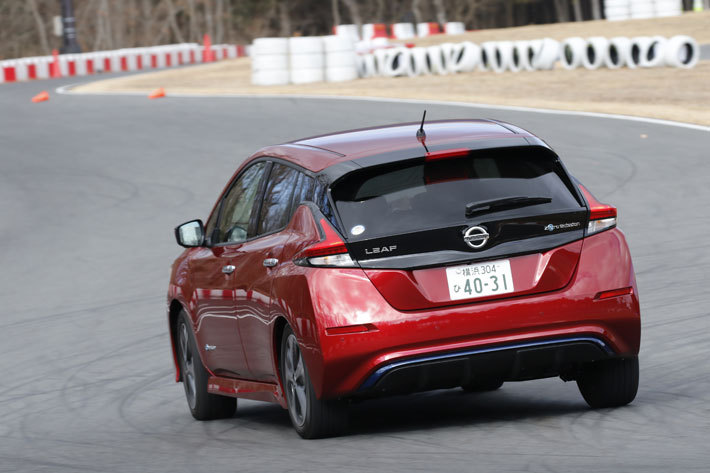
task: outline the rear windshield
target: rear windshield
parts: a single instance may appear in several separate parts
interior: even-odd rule
[[[474,153],[466,157],[447,159],[429,162],[422,162],[367,169],[349,174],[333,187],[332,194],[336,207],[345,227],[344,232],[351,241],[461,224],[474,224],[488,219],[523,213],[527,215],[546,214],[564,210],[578,210],[580,205],[562,180],[563,171],[554,157],[544,152],[526,149],[522,150],[490,150]],[[466,205],[513,197],[536,197],[549,198],[551,202],[514,209],[506,209],[466,218]]]

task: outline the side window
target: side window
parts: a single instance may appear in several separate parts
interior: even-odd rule
[[[329,201],[327,192],[328,190],[328,185],[326,181],[319,179],[316,183],[314,202],[316,203],[323,214],[336,229],[340,230],[338,223]]]
[[[286,166],[280,164],[274,163],[270,174],[265,193],[261,210],[261,214],[258,223],[257,234],[262,234],[271,232],[283,227],[288,223],[290,216],[293,192],[300,173],[296,169]]]
[[[248,168],[237,180],[228,192],[223,201],[216,233],[213,239],[212,244],[225,243],[237,243],[247,240],[249,224],[265,167],[265,162],[259,162]]]
[[[300,172],[294,193],[292,206],[289,217],[289,221],[300,204],[305,201],[312,201],[315,184],[315,180],[312,178]]]

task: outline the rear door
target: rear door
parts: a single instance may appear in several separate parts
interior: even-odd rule
[[[436,160],[419,159],[355,171],[333,184],[331,193],[351,253],[386,299],[398,310],[413,310],[550,291],[562,288],[570,281],[577,265],[588,216],[587,210],[559,160],[551,151],[537,147],[521,147],[437,156]]]
[[[282,261],[282,255],[284,247],[291,236],[285,229],[290,220],[294,210],[294,198],[311,188],[313,179],[307,176],[294,167],[274,161],[266,186],[256,226],[256,238],[246,243],[242,248],[243,254],[238,261],[236,287],[236,308],[239,321],[239,327],[247,358],[251,378],[258,381],[277,382],[273,363],[272,338],[272,327],[275,315],[271,309],[273,277]]]

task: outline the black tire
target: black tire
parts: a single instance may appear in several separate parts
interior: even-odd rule
[[[600,361],[585,366],[577,380],[578,387],[583,397],[590,407],[597,408],[616,407],[626,405],[633,401],[637,393],[639,381],[639,366],[637,357],[624,358]]]
[[[197,344],[187,314],[183,311],[179,316],[176,336],[178,357],[188,406],[193,417],[198,420],[211,420],[232,417],[236,411],[237,399],[208,393],[207,386],[209,374],[202,364],[197,348]]]
[[[484,381],[473,381],[469,383],[465,383],[461,385],[462,389],[467,392],[483,392],[494,391],[498,389],[502,386],[504,382],[500,380],[486,380]]]
[[[291,328],[286,326],[282,337],[281,346],[280,373],[288,407],[289,416],[294,428],[302,438],[311,439],[335,436],[343,433],[347,428],[347,405],[344,401],[336,400],[319,400],[316,396],[304,361],[296,338]]]

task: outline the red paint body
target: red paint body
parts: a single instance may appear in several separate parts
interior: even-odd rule
[[[543,253],[509,257],[512,274],[516,275],[515,292],[486,298],[458,301],[449,300],[444,267],[409,271],[299,266],[293,261],[307,248],[323,239],[311,209],[301,204],[284,230],[233,246],[189,248],[174,262],[168,295],[169,313],[174,317],[181,306],[191,318],[202,361],[211,374],[209,392],[286,404],[280,384],[278,363],[279,329],[285,321],[296,335],[318,398],[347,397],[355,393],[376,369],[395,360],[498,344],[572,336],[592,336],[605,342],[616,355],[637,355],[640,343],[640,315],[638,295],[631,257],[622,231],[613,228]],[[373,129],[315,138],[261,150],[244,163],[263,156],[285,159],[316,173],[336,163],[412,146],[411,126]],[[455,122],[431,124],[427,145],[461,142],[461,138],[508,138],[514,133],[468,122],[465,128]],[[277,258],[280,263],[271,269],[260,264],[266,258]],[[237,267],[232,275],[223,274],[219,269],[228,264]],[[203,351],[206,343],[220,346],[217,351]],[[609,293],[610,297],[598,298],[599,293]]]

